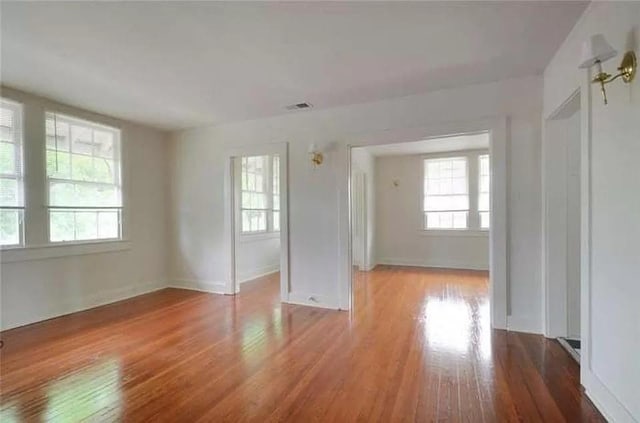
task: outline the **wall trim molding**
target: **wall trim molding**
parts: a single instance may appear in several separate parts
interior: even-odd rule
[[[598,377],[589,369],[584,370],[581,375],[581,382],[585,389],[585,392],[590,399],[607,420],[612,422],[629,423],[637,423],[631,414],[622,403],[618,400]]]
[[[413,267],[440,268],[447,269],[445,268],[464,270],[484,270],[488,271],[489,267],[488,263],[474,263],[450,261],[437,261],[421,260],[397,258],[379,258],[376,264],[385,265],[410,266]]]
[[[8,330],[36,323],[71,314],[107,305],[167,288],[166,283],[151,282],[147,282],[95,292],[80,298],[75,301],[69,301],[61,303],[38,316],[32,319],[24,319],[12,322],[6,325],[3,318],[1,330]]]
[[[227,283],[223,281],[208,281],[189,279],[181,279],[172,281],[166,286],[170,288],[185,289],[216,294],[226,294],[226,289]]]

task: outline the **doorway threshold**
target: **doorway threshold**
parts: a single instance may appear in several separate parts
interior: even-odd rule
[[[559,337],[558,341],[563,347],[571,356],[576,362],[580,363],[580,359],[581,341],[578,339],[574,339]]]

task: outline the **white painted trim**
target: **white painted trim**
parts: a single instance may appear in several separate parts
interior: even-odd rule
[[[7,326],[3,326],[1,330],[6,330],[35,323],[70,314],[106,305],[116,302],[139,296],[166,288],[166,283],[151,282],[146,283],[135,284],[94,293],[82,298],[74,298],[75,302],[70,300],[64,303],[57,305],[54,309],[46,311],[35,319],[26,320],[15,322]]]
[[[508,207],[508,171],[507,160],[509,139],[507,131],[508,119],[504,117],[496,117],[478,121],[448,122],[424,127],[382,131],[373,133],[353,134],[340,159],[346,161],[338,170],[343,173],[337,176],[343,183],[339,184],[339,206],[340,220],[339,224],[340,242],[338,254],[341,259],[338,287],[340,309],[350,310],[353,302],[351,236],[352,231],[351,212],[351,158],[352,148],[357,147],[408,142],[453,135],[469,134],[489,131],[490,137],[490,149],[492,174],[491,189],[490,272],[490,292],[491,324],[493,328],[506,329],[509,306],[508,280],[509,270],[508,227],[509,222]]]
[[[289,295],[289,299],[286,303],[297,305],[309,306],[314,307],[337,310],[339,309],[339,305],[331,301],[329,297],[321,295],[310,293],[291,292]],[[310,299],[313,298],[314,300]]]
[[[111,241],[96,241],[80,242],[57,244],[48,244],[37,246],[31,246],[18,248],[4,249],[0,251],[0,258],[2,263],[18,262],[56,258],[62,257],[104,253],[129,250],[132,247],[130,241],[120,240],[115,240]]]
[[[573,115],[568,111],[572,108],[581,106],[576,104],[576,100],[581,98],[581,91],[579,86],[570,95],[567,99],[542,122],[542,147],[541,174],[542,196],[541,200],[542,208],[542,251],[541,258],[542,272],[542,310],[544,335],[549,338],[568,337],[568,328],[567,279],[560,296],[558,291],[552,292],[549,273],[550,251],[550,240],[548,194],[547,167],[546,161],[547,155],[547,147],[554,141],[548,139],[550,122],[569,118]],[[584,170],[581,163],[581,185],[583,180]],[[581,227],[581,240],[583,236],[583,227]],[[581,145],[583,128],[581,126]],[[581,108],[574,112],[581,112]],[[584,116],[581,114],[581,123]],[[552,310],[558,311],[555,314]]]
[[[607,421],[619,423],[637,423],[637,422],[623,404],[619,402],[607,387],[601,382],[597,376],[590,371],[583,371],[583,361],[581,355],[581,381],[587,395],[598,409],[603,415]],[[581,354],[583,354],[582,347]]]
[[[401,258],[378,258],[378,264],[385,265],[418,267],[448,269],[473,270],[479,270],[488,271],[489,269],[485,263],[474,263],[450,261],[437,261],[437,262],[426,260],[409,260]]]
[[[255,269],[251,272],[246,272],[238,274],[239,283],[249,282],[250,281],[270,275],[279,271],[279,262],[278,264],[265,266]]]
[[[286,302],[289,296],[290,286],[290,269],[289,264],[290,256],[288,214],[289,210],[288,193],[288,142],[245,146],[230,149],[225,152],[224,191],[224,235],[225,243],[224,247],[228,272],[227,280],[225,284],[224,293],[231,295],[238,293],[240,289],[240,285],[235,254],[238,234],[236,229],[235,216],[235,195],[233,158],[249,155],[261,155],[278,154],[280,158],[280,229],[280,281],[281,301]]]
[[[168,288],[184,289],[217,294],[226,294],[226,282],[206,281],[196,280],[183,279],[179,280],[175,280],[169,283]]]

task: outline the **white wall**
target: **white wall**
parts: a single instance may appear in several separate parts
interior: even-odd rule
[[[581,380],[588,394],[611,421],[629,422],[640,420],[640,403],[637,396],[640,390],[640,314],[638,305],[640,296],[640,218],[640,169],[638,162],[640,155],[640,84],[638,78],[629,86],[618,81],[607,86],[609,105],[604,106],[598,88],[588,83],[589,77],[585,71],[577,69],[580,58],[581,43],[593,34],[603,33],[610,43],[621,52],[631,48],[639,51],[640,2],[592,2],[546,69],[544,76],[544,118],[553,113],[577,88],[581,89],[582,174],[582,251],[581,269],[582,277],[582,338],[584,343],[582,351]],[[621,55],[603,65],[606,71],[613,72],[621,59]]]
[[[225,250],[223,227],[224,152],[236,146],[287,141],[290,147],[289,178],[291,292],[298,298],[316,297],[320,306],[338,307],[345,302],[341,270],[345,265],[346,251],[341,251],[341,233],[347,211],[340,209],[340,197],[346,188],[342,183],[346,167],[346,145],[356,139],[360,145],[413,141],[421,139],[431,128],[459,122],[473,122],[502,116],[509,118],[509,237],[510,323],[512,328],[541,332],[540,237],[541,230],[540,149],[541,78],[531,77],[441,91],[378,102],[290,114],[284,116],[182,131],[174,134],[172,148],[173,213],[176,243],[173,253],[172,274],[174,279],[187,279],[214,283],[223,282],[229,265]],[[315,142],[325,150],[325,163],[315,170],[312,166],[307,153],[309,142]]]
[[[362,241],[362,254],[364,259],[362,265],[363,270],[371,270],[377,265],[376,252],[376,238],[377,236],[375,228],[376,222],[376,193],[375,188],[376,182],[375,159],[366,149],[360,148],[354,148],[352,151],[352,177],[356,172],[360,172],[365,177],[365,202],[364,209],[365,219],[363,231],[366,234],[363,239],[357,241]],[[354,244],[354,255],[356,248]]]
[[[167,164],[168,138],[165,133],[138,125],[98,115],[58,104],[41,98],[3,87],[2,96],[24,103],[25,124],[24,133],[25,155],[34,156],[25,164],[42,162],[42,168],[25,167],[25,177],[28,181],[26,193],[28,211],[35,217],[26,223],[36,228],[45,228],[44,191],[44,110],[53,110],[122,128],[123,156],[123,167],[127,225],[125,235],[127,241],[89,246],[62,246],[2,251],[0,269],[1,316],[3,329],[19,326],[121,299],[164,287],[167,281],[168,257],[166,230],[168,222],[166,188],[168,184]],[[46,231],[29,231],[28,241],[41,246],[46,240]]]
[[[387,264],[485,270],[489,270],[489,232],[473,231],[448,234],[443,231],[422,231],[423,171],[423,155],[407,155],[405,156],[382,156],[376,158],[376,207],[378,219],[376,223],[378,263]],[[477,186],[477,178],[473,173],[470,177],[470,186]],[[398,181],[398,186],[394,186],[394,181]]]
[[[240,235],[236,248],[236,255],[237,275],[239,282],[246,282],[278,271],[280,267],[280,241],[279,234],[260,234],[258,235]]]

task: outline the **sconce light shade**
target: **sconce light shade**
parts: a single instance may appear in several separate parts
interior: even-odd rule
[[[581,61],[579,68],[589,68],[599,62],[603,62],[616,56],[617,52],[606,40],[602,34],[595,34],[583,43]]]

